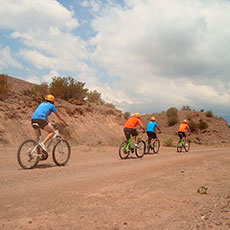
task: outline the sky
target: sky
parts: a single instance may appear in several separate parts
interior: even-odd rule
[[[78,81],[85,82],[85,87],[91,90],[96,90],[101,93],[104,100],[113,104],[124,112],[153,113],[164,111],[171,107],[176,107],[180,109],[185,105],[189,105],[192,109],[199,110],[211,111],[216,115],[226,118],[230,118],[230,67],[230,1],[226,0],[129,0],[0,0],[0,72],[21,79],[35,83],[50,82],[54,76],[66,77],[70,76]]]

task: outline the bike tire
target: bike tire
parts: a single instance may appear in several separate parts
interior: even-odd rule
[[[65,166],[69,160],[70,158],[71,153],[71,149],[69,144],[67,140],[61,139],[54,145],[52,152],[53,161],[54,161],[56,165],[61,166]],[[64,151],[65,149],[65,153]]]
[[[127,159],[130,153],[130,150],[128,151],[127,152],[125,147],[127,146],[128,142],[129,141],[123,141],[120,146],[119,149],[119,155],[121,159]]]
[[[182,152],[182,146],[180,144],[180,140],[177,145],[177,152]]]
[[[151,149],[148,143],[148,140],[146,140],[145,143],[146,149],[145,154],[150,154]]]
[[[141,141],[138,141],[138,146],[140,147],[136,148],[135,149],[135,153],[138,158],[142,158],[144,155],[146,151],[146,145],[144,141],[143,140],[139,140]]]
[[[185,151],[188,152],[190,149],[190,143],[187,141],[185,141],[184,146]]]
[[[33,157],[33,155],[31,155],[31,151],[35,146],[37,143],[36,141],[32,139],[29,139],[22,142],[17,151],[17,159],[20,166],[24,169],[31,169],[35,167],[38,163],[39,161],[39,157]],[[40,150],[36,150],[34,151],[38,151]],[[38,147],[39,149],[39,146]]]
[[[158,153],[160,148],[160,143],[159,139],[156,139],[154,143],[153,150],[154,153]]]

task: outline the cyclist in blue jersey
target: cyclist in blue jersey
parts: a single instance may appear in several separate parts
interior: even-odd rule
[[[155,141],[157,137],[155,130],[156,128],[161,134],[161,131],[158,124],[157,125],[155,117],[151,117],[151,119],[147,126],[146,132],[148,136],[148,144],[150,144],[151,140],[154,139],[153,141]]]
[[[41,146],[43,150],[47,153],[47,149],[46,149],[45,145],[53,136],[55,131],[51,124],[48,121],[48,116],[53,112],[67,127],[68,125],[65,120],[61,117],[56,108],[54,104],[55,98],[53,95],[48,95],[45,97],[45,101],[38,106],[32,117],[31,123],[35,133],[37,141],[39,141],[39,140],[41,133],[40,129],[42,129],[49,133],[48,134],[46,138],[41,142]]]

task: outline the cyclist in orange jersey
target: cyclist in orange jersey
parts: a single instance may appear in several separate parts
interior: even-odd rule
[[[191,132],[191,130],[188,124],[187,125],[187,121],[186,118],[183,122],[183,123],[180,124],[178,131],[178,135],[180,138],[180,142],[183,136],[184,138],[185,136],[185,141],[187,138],[187,131],[189,135]]]
[[[139,113],[135,113],[133,117],[130,117],[127,121],[124,126],[124,133],[126,137],[127,140],[129,140],[130,136],[135,136],[135,146],[138,147],[137,144],[137,139],[138,133],[136,129],[136,126],[139,125],[143,130],[144,133],[145,131],[145,129],[143,125],[141,120],[140,119],[140,115]]]

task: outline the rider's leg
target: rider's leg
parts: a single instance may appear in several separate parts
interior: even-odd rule
[[[33,129],[36,137],[36,141],[39,141],[40,139],[41,134],[41,130],[39,129],[34,129],[36,128]]]
[[[48,124],[42,129],[49,133],[43,141],[44,146],[54,135],[55,129],[50,125],[52,124]]]

